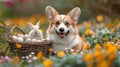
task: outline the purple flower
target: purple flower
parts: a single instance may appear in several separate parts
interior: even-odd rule
[[[7,56],[0,56],[0,63],[9,62],[11,62],[11,59]]]
[[[9,62],[11,61],[10,57],[6,56],[5,55],[4,59]]]

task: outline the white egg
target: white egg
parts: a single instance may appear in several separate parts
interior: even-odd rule
[[[42,42],[42,40],[38,40],[38,42]]]
[[[37,39],[32,39],[32,42],[37,42]]]
[[[16,35],[19,37],[21,37],[21,34]]]
[[[18,41],[19,43],[23,43],[23,38],[22,37],[18,37]]]
[[[29,39],[28,37],[25,41],[26,43],[30,43],[31,41],[30,37]]]
[[[17,42],[18,41],[18,37],[16,36],[12,36],[12,41]]]

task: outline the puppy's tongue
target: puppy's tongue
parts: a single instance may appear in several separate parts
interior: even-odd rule
[[[65,34],[66,33],[59,33],[60,38],[64,38]]]

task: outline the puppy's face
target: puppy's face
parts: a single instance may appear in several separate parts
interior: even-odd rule
[[[65,38],[68,34],[73,33],[77,33],[77,29],[76,26],[78,19],[80,15],[80,9],[77,7],[73,9],[66,15],[59,15],[58,13],[53,7],[49,6],[46,8],[46,14],[50,23],[49,30],[49,32],[53,32],[57,34],[60,38]]]

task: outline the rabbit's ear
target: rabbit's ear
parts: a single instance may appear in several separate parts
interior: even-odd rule
[[[39,28],[40,21],[38,21],[35,26],[37,26]]]
[[[30,22],[28,22],[28,25],[30,29],[33,29],[34,25]]]

